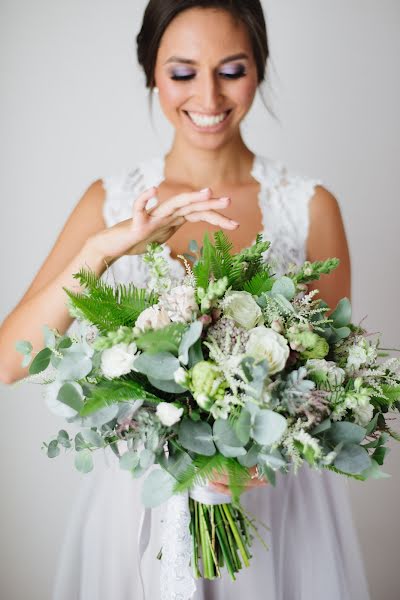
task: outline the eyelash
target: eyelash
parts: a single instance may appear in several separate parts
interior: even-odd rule
[[[233,80],[238,79],[245,76],[247,72],[243,71],[241,71],[235,74],[227,74],[221,73],[222,77],[229,80]],[[180,76],[178,75],[173,75],[172,74],[171,79],[175,81],[188,81],[194,78],[196,74],[191,74],[189,75]]]

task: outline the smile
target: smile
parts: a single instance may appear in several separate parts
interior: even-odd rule
[[[196,126],[205,129],[213,128],[219,125],[226,120],[231,111],[232,110],[228,110],[215,115],[207,115],[200,113],[185,111],[185,113]]]

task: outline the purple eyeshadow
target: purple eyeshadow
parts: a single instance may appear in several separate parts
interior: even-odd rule
[[[231,66],[224,67],[224,68],[221,72],[225,75],[235,76],[236,75],[244,74],[245,72],[245,67],[242,65],[237,65],[235,66],[233,65]]]
[[[183,67],[181,68],[176,68],[171,71],[171,76],[176,77],[185,77],[190,76],[194,74],[194,72],[193,70],[188,68]]]

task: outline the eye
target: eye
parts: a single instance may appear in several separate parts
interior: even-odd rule
[[[177,81],[187,81],[194,78],[195,75],[193,74],[189,74],[191,75],[172,75],[171,78],[172,80]]]
[[[237,79],[242,77],[246,75],[246,70],[244,65],[231,65],[233,66],[229,66],[225,67],[221,72],[220,70],[220,74],[223,78],[230,79]]]

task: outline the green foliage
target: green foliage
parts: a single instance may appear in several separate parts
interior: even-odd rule
[[[307,261],[303,264],[301,268],[293,277],[294,281],[297,283],[309,283],[313,281],[319,280],[322,274],[329,274],[339,266],[340,260],[337,258],[330,258],[324,261],[319,261],[311,262]]]
[[[29,370],[29,375],[34,375],[39,373],[45,370],[49,366],[52,353],[51,349],[45,347],[37,354],[30,365]]]
[[[97,326],[100,332],[104,333],[122,326],[133,326],[141,312],[158,301],[157,297],[153,292],[149,292],[145,289],[137,288],[131,283],[127,284],[118,284],[115,288],[105,283],[92,270],[82,268],[79,272],[74,274],[74,278],[78,279],[81,285],[85,288],[84,292],[74,292],[64,288],[72,304],[88,321]]]
[[[218,453],[213,456],[198,455],[184,472],[178,477],[178,481],[174,487],[174,493],[178,493],[190,488],[193,484],[202,485],[215,477],[215,474],[228,474],[231,491],[233,500],[236,501],[250,477],[250,474],[246,467],[239,464],[235,458],[228,458]]]
[[[188,327],[186,323],[173,323],[161,329],[159,329],[146,331],[134,340],[138,348],[146,353],[153,354],[164,352],[168,352],[178,356],[179,347],[183,336]]]
[[[193,271],[197,286],[207,290],[211,276],[216,280],[226,277],[229,286],[236,290],[245,289],[251,293],[253,288],[257,288],[262,291],[271,288],[269,267],[264,263],[262,255],[268,248],[271,243],[263,241],[262,234],[258,235],[254,245],[236,254],[232,254],[232,243],[223,231],[221,230],[214,233],[214,246],[210,240],[207,233],[205,233],[201,257],[194,266]]]
[[[243,284],[243,290],[248,292],[255,296],[260,296],[262,293],[270,291],[272,288],[274,281],[270,274],[267,270],[258,272]]]
[[[161,399],[145,390],[141,384],[136,381],[127,379],[107,380],[105,379],[100,381],[94,386],[89,386],[90,394],[80,412],[81,417],[87,416],[105,407],[121,402],[125,402],[135,400],[143,400],[148,402],[157,403],[161,401]]]

